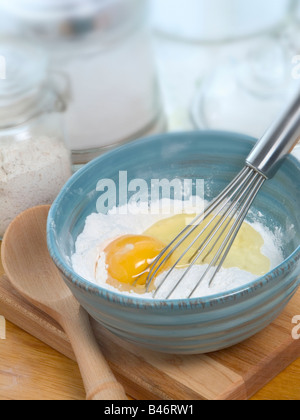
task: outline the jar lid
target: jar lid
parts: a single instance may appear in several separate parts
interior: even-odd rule
[[[10,17],[17,20],[18,25],[22,25],[22,30],[29,34],[51,39],[58,38],[73,38],[77,36],[81,36],[95,31],[109,34],[110,32],[115,31],[119,32],[130,24],[140,22],[147,0],[42,0],[18,0],[17,2],[9,0],[0,0],[0,9]]]
[[[40,19],[44,19],[48,20],[53,19],[63,19],[71,17],[89,15],[99,9],[104,7],[108,0],[43,0],[42,2],[39,0],[18,0],[18,2],[11,2],[11,0],[2,0],[1,5],[6,9],[24,18],[27,18],[31,20]]]

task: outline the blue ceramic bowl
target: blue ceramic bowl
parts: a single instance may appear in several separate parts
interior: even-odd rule
[[[162,135],[140,140],[103,155],[76,173],[66,185],[51,208],[48,221],[48,245],[50,253],[65,281],[77,299],[93,318],[120,337],[147,348],[163,352],[187,354],[206,353],[222,349],[239,343],[262,330],[276,318],[295,293],[300,283],[300,163],[292,157],[288,158],[274,179],[265,184],[254,204],[254,213],[260,211],[264,216],[264,222],[272,232],[279,225],[284,234],[283,250],[285,261],[269,273],[244,287],[238,288],[229,293],[200,298],[164,301],[157,301],[127,297],[104,289],[88,282],[73,271],[70,258],[74,250],[76,238],[83,230],[86,217],[96,211],[96,204],[99,194],[95,189],[99,180],[104,178],[113,179],[118,186],[119,171],[128,171],[128,179],[142,178],[147,180],[156,179],[193,178],[206,180],[206,199],[212,199],[224,188],[243,167],[245,159],[256,141],[243,135],[220,132],[194,132]]]

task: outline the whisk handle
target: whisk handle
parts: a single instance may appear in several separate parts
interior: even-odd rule
[[[300,139],[300,93],[298,93],[296,97],[281,116],[268,130],[265,134],[258,142],[246,160],[246,164],[256,170],[268,179],[273,177],[279,168],[283,160],[294,148]]]

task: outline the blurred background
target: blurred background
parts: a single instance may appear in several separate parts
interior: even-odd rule
[[[31,119],[44,115],[38,130],[40,134],[61,130],[64,143],[72,155],[73,170],[100,154],[123,143],[145,136],[166,131],[215,129],[241,132],[259,138],[297,89],[300,77],[300,0],[183,0],[0,0],[0,93],[0,130],[6,130]]]

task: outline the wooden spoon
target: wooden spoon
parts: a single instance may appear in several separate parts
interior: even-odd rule
[[[92,330],[87,312],[79,304],[63,281],[59,272],[52,260],[48,252],[46,236],[46,228],[49,206],[40,206],[24,212],[13,221],[6,232],[2,245],[2,259],[4,268],[12,284],[26,299],[56,320],[64,329],[69,338],[78,362],[85,387],[88,400],[128,400],[123,388],[116,380],[101,352]]]

